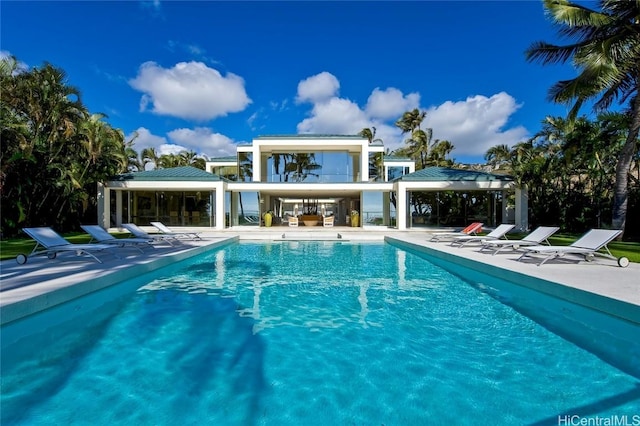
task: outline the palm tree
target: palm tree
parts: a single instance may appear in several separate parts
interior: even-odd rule
[[[157,167],[164,169],[172,168],[181,166],[183,159],[178,155],[172,153],[168,154],[162,154],[158,160]]]
[[[129,162],[125,152],[124,136],[120,130],[114,129],[102,120],[106,117],[104,114],[92,114],[86,121],[82,122],[78,132],[81,137],[80,142],[86,151],[82,154],[86,156],[84,169],[80,177],[82,179],[91,168],[91,174],[101,173],[105,176],[99,176],[105,178],[114,174],[126,171],[127,166]],[[118,163],[113,165],[114,160]]]
[[[412,158],[418,157],[420,161],[420,169],[424,169],[427,165],[427,162],[432,135],[432,129],[429,128],[424,131],[420,129],[414,130],[411,138],[407,141],[410,145],[410,151],[413,153]]]
[[[580,108],[586,101],[595,100],[594,107],[595,111],[606,111],[616,99],[625,107],[625,112],[631,117],[626,141],[617,158],[615,191],[612,223],[613,227],[624,230],[627,216],[629,173],[634,156],[638,150],[638,137],[640,129],[640,98],[637,93],[640,79],[640,1],[598,0],[599,11],[565,0],[544,0],[545,11],[560,28],[558,33],[571,39],[571,44],[561,46],[540,42],[533,43],[525,53],[528,61],[539,61],[543,64],[565,63],[570,60],[579,73],[576,78],[558,82],[549,89],[549,98],[558,103],[573,104],[569,114],[569,119],[575,119]]]
[[[427,163],[434,166],[445,167],[449,167],[453,166],[454,162],[453,160],[447,158],[451,152],[454,148],[454,145],[450,141],[446,140],[436,140],[432,146],[428,159]]]
[[[142,166],[143,170],[147,170],[147,164],[153,164],[153,169],[158,168],[159,164],[160,157],[154,148],[144,148],[141,153],[142,162]]]
[[[429,146],[431,142],[432,134],[432,129],[428,129],[424,132],[420,127],[427,113],[416,108],[410,111],[405,112],[400,119],[396,121],[395,126],[400,128],[403,133],[410,133],[411,137],[405,140],[410,158],[415,160],[419,160],[419,169],[425,168],[428,155]]]
[[[201,156],[198,156],[196,152],[192,150],[184,150],[179,153],[181,160],[181,165],[188,165],[204,170],[206,162]]]
[[[2,147],[0,158],[0,195],[2,215],[1,219],[3,232],[7,235],[15,234],[22,226],[53,225],[64,231],[76,228],[84,214],[95,208],[96,183],[126,169],[124,137],[121,131],[113,128],[101,119],[105,116],[98,114],[91,115],[81,102],[79,91],[66,83],[65,73],[49,64],[28,70],[19,69],[16,58],[0,61],[0,84],[3,93],[0,99],[0,112]]]
[[[371,128],[364,128],[357,134],[360,136],[367,139],[369,143],[370,144],[374,142],[382,142],[382,139],[378,138],[375,137],[377,129],[375,129],[377,128],[372,126]]]
[[[81,190],[82,185],[77,179],[79,171],[82,167],[78,154],[82,150],[77,132],[82,122],[88,117],[88,113],[80,100],[80,92],[74,87],[67,84],[65,72],[48,64],[41,68],[15,75],[14,93],[3,93],[3,102],[7,102],[10,108],[26,117],[29,128],[29,134],[26,145],[21,147],[22,159],[28,161],[15,163],[15,172],[24,175],[17,180],[27,184],[29,197],[25,198],[25,194],[18,194],[16,201],[23,205],[25,223],[53,223],[55,219],[64,216],[72,217],[77,211],[79,203],[87,195]],[[18,184],[11,189],[19,189]]]
[[[412,133],[416,130],[419,129],[427,113],[419,111],[420,110],[416,108],[412,110],[405,112],[400,119],[396,121],[395,126],[399,127],[402,131],[402,133]]]
[[[488,149],[484,157],[493,170],[499,169],[510,162],[511,156],[511,150],[508,145],[504,144],[496,145]]]

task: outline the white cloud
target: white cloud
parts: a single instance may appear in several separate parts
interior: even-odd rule
[[[428,110],[422,128],[433,128],[433,139],[448,140],[454,145],[453,158],[458,155],[473,156],[482,156],[490,147],[500,144],[511,146],[529,137],[528,130],[521,126],[504,129],[509,117],[519,109],[521,105],[517,104],[514,98],[503,91],[490,97],[479,95],[468,98],[464,101],[455,102],[449,101]]]
[[[243,78],[229,72],[225,77],[217,69],[210,68],[200,62],[182,62],[177,64],[172,68],[166,69],[153,62],[146,62],[140,66],[137,76],[129,82],[133,88],[143,93],[140,105],[141,112],[149,108],[156,114],[203,121],[225,116],[229,113],[243,111],[251,101],[245,90]]]
[[[311,112],[311,117],[304,119],[297,127],[298,132],[303,133],[346,134],[356,134],[363,128],[368,126],[369,121],[364,112],[360,109],[358,105],[348,100],[339,98],[331,98],[330,100],[321,103],[315,104]]]
[[[236,144],[228,137],[219,133],[214,133],[211,129],[203,127],[192,129],[183,128],[174,130],[168,133],[169,138],[177,145],[185,146],[188,149],[196,151],[199,154],[204,154],[210,157],[216,157],[227,156],[236,154]]]
[[[159,148],[163,145],[167,143],[167,139],[165,137],[153,135],[149,130],[143,127],[140,127],[134,132],[126,136],[125,140],[130,141],[137,133],[137,136],[134,141],[134,149],[140,154],[144,148],[155,148],[158,153]]]
[[[199,155],[205,155],[209,157],[216,157],[234,155],[236,154],[236,145],[233,140],[222,134],[212,132],[210,128],[199,127],[201,128],[189,129],[184,128],[174,130],[168,133],[168,137],[153,135],[147,128],[139,128],[136,132],[139,136],[135,139],[134,148],[140,155],[144,148],[155,148],[158,155],[175,154],[185,150],[193,150]],[[130,140],[134,134],[127,135],[126,140]]]
[[[296,102],[301,103],[305,102],[318,103],[326,101],[337,95],[340,85],[336,77],[330,73],[325,71],[299,82],[298,86]]]
[[[402,144],[403,139],[400,130],[392,124],[406,111],[418,107],[420,99],[419,93],[412,93],[405,95],[399,90],[395,88],[388,88],[384,90],[377,88],[373,90],[364,109],[354,102],[337,96],[340,85],[337,79],[329,73],[323,72],[299,82],[297,102],[303,100],[313,104],[309,116],[297,125],[297,132],[302,133],[331,134],[346,134],[353,135],[358,133],[364,128],[376,127],[376,138],[382,139],[386,146],[392,150],[399,148]]]
[[[168,155],[172,154],[176,155],[183,151],[188,151],[188,148],[180,145],[170,144],[163,144],[161,145],[160,145],[156,152],[161,156],[164,155]]]
[[[369,97],[365,109],[367,115],[372,118],[376,118],[386,120],[396,120],[401,117],[404,112],[419,108],[420,96],[418,93],[412,93],[405,95],[399,90],[395,88],[389,88],[382,90],[375,88]]]
[[[298,99],[305,99],[313,104],[308,116],[296,126],[299,133],[335,134],[357,134],[364,128],[376,127],[376,138],[380,138],[391,151],[401,148],[409,135],[402,135],[401,131],[394,124],[405,112],[416,108],[428,112],[421,128],[433,128],[433,139],[448,140],[455,146],[450,156],[477,157],[479,162],[490,147],[500,144],[511,146],[529,137],[529,132],[522,126],[506,128],[509,118],[521,107],[509,94],[502,92],[489,97],[478,95],[456,102],[448,101],[440,105],[427,109],[419,106],[421,94],[414,92],[406,95],[396,88],[374,88],[364,108],[350,100],[336,96],[339,85],[337,79],[330,86],[325,82],[336,78],[325,72],[299,82]],[[319,78],[324,73],[330,77]]]

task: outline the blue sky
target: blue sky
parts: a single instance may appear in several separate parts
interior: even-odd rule
[[[316,2],[298,1],[276,2],[94,1],[86,2],[64,1],[58,2],[2,1],[1,13],[0,54],[15,56],[29,68],[48,62],[66,71],[69,83],[81,90],[82,100],[92,113],[106,113],[108,122],[129,136],[138,133],[134,148],[156,147],[162,154],[188,148],[211,157],[235,155],[235,145],[262,135],[308,133],[355,134],[365,127],[376,127],[378,135],[392,151],[407,138],[392,124],[407,110],[418,108],[427,112],[423,127],[433,128],[433,139],[448,140],[455,146],[452,156],[459,162],[481,162],[488,147],[500,144],[512,145],[536,134],[545,115],[566,115],[567,107],[547,102],[548,89],[556,81],[576,76],[571,66],[545,66],[525,61],[524,52],[534,41],[559,42],[556,31],[545,16],[541,1],[508,1]]]

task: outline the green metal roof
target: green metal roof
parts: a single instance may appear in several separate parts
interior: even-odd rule
[[[457,169],[442,167],[428,167],[409,174],[405,175],[395,180],[414,181],[513,181],[512,176],[502,175],[498,175],[480,171],[466,170]]]
[[[118,181],[221,181],[220,177],[212,174],[200,169],[190,166],[185,166],[183,167],[179,167],[127,173],[116,176],[111,180]]]

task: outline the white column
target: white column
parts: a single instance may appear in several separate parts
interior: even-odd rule
[[[253,182],[262,182],[262,169],[263,167],[262,156],[259,150],[254,146],[252,154],[252,168],[253,166],[252,174],[253,172],[252,179]],[[267,163],[265,158],[264,164],[265,168]]]
[[[219,185],[215,191],[216,204],[215,209],[216,213],[215,228],[219,230],[223,230],[225,226],[225,189],[223,185]]]
[[[360,167],[357,156],[358,154],[354,153],[350,153],[351,160],[351,164],[353,171],[352,182],[356,182],[361,181],[360,176],[361,176],[361,172],[359,169]]]
[[[361,164],[360,168],[361,172],[361,181],[366,183],[369,179],[369,170],[368,163],[369,165],[368,156],[368,151],[362,151],[361,154]]]
[[[383,199],[382,201],[383,211],[383,220],[382,225],[387,226],[389,226],[390,222],[391,210],[390,212],[391,208],[390,202],[391,203],[390,193],[385,191],[382,195]]]
[[[397,230],[406,230],[407,228],[406,222],[407,208],[407,202],[408,202],[406,189],[404,185],[398,184],[397,187],[397,195],[396,193],[397,201],[396,211],[397,221]]]
[[[110,228],[110,193],[108,188],[104,186],[104,184],[98,181],[97,187],[98,191],[97,196],[97,224],[106,229]]]

